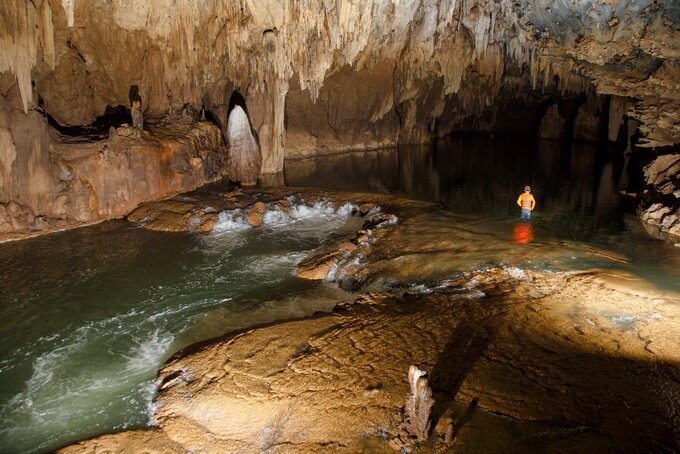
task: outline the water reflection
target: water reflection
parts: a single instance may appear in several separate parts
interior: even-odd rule
[[[527,222],[522,222],[515,225],[513,229],[513,239],[516,244],[529,244],[533,239],[533,227],[531,223]]]
[[[587,221],[595,228],[605,227],[613,221],[615,228],[621,229],[622,203],[618,188],[624,166],[611,157],[607,162],[596,145],[579,143],[570,146],[556,141],[519,141],[515,139],[450,138],[438,142],[433,146],[403,146],[393,150],[350,153],[325,157],[321,160],[312,159],[286,161],[285,179],[286,185],[327,187],[345,190],[361,190],[405,195],[411,198],[441,203],[453,212],[488,217],[520,216],[515,201],[525,184],[531,185],[537,203],[535,214],[544,219],[552,219],[568,212],[569,216],[596,215]]]
[[[505,232],[506,238],[516,244],[552,244],[580,242],[606,249],[630,259],[630,270],[662,286],[680,290],[678,274],[680,263],[676,248],[658,241],[646,233],[634,214],[634,200],[622,195],[619,191],[636,191],[640,181],[641,164],[623,155],[591,144],[507,139],[457,137],[439,141],[432,146],[401,146],[393,150],[358,152],[327,156],[319,159],[290,160],[285,163],[285,184],[292,186],[313,186],[336,189],[398,194],[410,198],[438,203],[458,215],[469,217],[474,222],[489,226],[495,234]],[[530,226],[515,225],[521,212],[516,204],[517,196],[528,183],[537,202]]]

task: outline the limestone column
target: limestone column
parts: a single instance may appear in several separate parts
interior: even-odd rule
[[[264,60],[263,65],[264,73],[261,80],[253,90],[249,90],[246,99],[249,111],[252,115],[253,126],[257,132],[262,158],[262,174],[280,173],[283,169],[285,141],[285,128],[284,124],[285,106],[285,100],[289,86],[288,77],[288,71],[284,55],[280,54],[276,30],[267,30],[263,35]]]

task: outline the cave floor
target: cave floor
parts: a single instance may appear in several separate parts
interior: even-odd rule
[[[425,452],[506,452],[544,450],[562,452],[677,450],[680,407],[680,356],[674,334],[680,329],[680,295],[659,289],[625,270],[626,257],[593,246],[542,239],[529,242],[515,231],[518,224],[486,225],[429,204],[390,197],[308,191],[305,196],[378,203],[384,211],[398,215],[398,222],[373,229],[371,240],[340,259],[331,279],[338,285],[363,290],[360,296],[343,302],[331,313],[243,330],[180,352],[159,371],[155,418],[160,430],[106,436],[69,447],[63,452],[88,452],[92,450],[139,446],[160,452],[169,450],[201,452],[329,452],[384,452],[407,446]],[[408,389],[407,372],[411,364],[427,371],[434,392],[433,429],[431,440],[417,444],[402,431],[402,410]],[[449,426],[454,427],[454,440],[444,444],[444,434]],[[501,256],[500,266],[488,265]]]

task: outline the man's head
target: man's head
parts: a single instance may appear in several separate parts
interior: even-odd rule
[[[530,185],[529,187],[528,185],[524,187],[524,192],[530,192],[531,190]]]

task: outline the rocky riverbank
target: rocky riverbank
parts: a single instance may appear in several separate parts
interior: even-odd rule
[[[61,452],[133,452],[142,448],[147,452],[389,452],[404,448],[429,452],[456,452],[550,450],[568,451],[678,449],[680,357],[674,335],[680,328],[680,295],[660,292],[625,272],[606,270],[543,272],[514,267],[512,248],[503,249],[462,219],[437,211],[433,205],[382,196],[356,195],[357,206],[370,202],[399,217],[397,221],[373,230],[369,240],[338,258],[326,278],[344,287],[364,290],[359,298],[338,303],[332,313],[256,327],[197,345],[175,355],[159,372],[154,420],[158,428],[107,435],[64,448]],[[430,439],[419,444],[404,430],[404,404],[409,387],[407,373],[412,364],[428,372],[435,402]],[[224,197],[224,192],[214,191],[211,199],[204,194],[200,199],[234,203],[256,198],[270,208],[291,194],[284,190],[265,196],[254,191]],[[504,266],[482,267],[473,272],[455,271],[450,257],[492,257],[492,251],[507,258]],[[594,254],[618,264],[626,259],[602,251],[574,246],[570,254]],[[536,260],[552,246],[546,243],[537,248]],[[349,194],[336,194],[337,200],[348,200]],[[309,191],[305,199],[325,193]],[[187,219],[181,209],[176,219]]]
[[[644,195],[640,213],[640,217],[651,235],[680,244],[680,154],[669,154],[659,156],[645,168],[644,173],[647,189]]]

